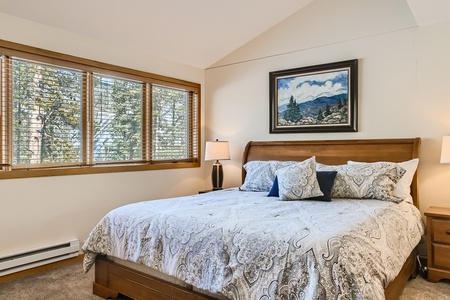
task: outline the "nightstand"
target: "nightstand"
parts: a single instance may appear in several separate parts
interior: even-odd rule
[[[428,281],[433,282],[437,282],[442,279],[450,279],[450,208],[438,207],[429,207],[424,213],[427,218],[427,241],[428,263]]]

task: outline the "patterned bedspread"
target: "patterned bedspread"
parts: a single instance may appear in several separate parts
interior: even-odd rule
[[[231,299],[247,300],[292,299],[384,299],[384,288],[398,273],[405,261],[424,233],[420,212],[411,204],[404,202],[399,204],[375,200],[353,200],[335,199],[331,202],[311,201],[280,201],[264,192],[244,192],[237,189],[230,189],[215,192],[171,199],[147,201],[120,207],[107,214],[93,230],[82,248],[85,253],[84,266],[86,272],[92,267],[97,254],[103,254],[142,264],[178,278],[198,288],[221,294]]]

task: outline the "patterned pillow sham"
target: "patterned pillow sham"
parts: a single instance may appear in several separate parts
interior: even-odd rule
[[[276,171],[276,177],[278,181],[279,193],[279,197],[281,201],[306,199],[308,198],[322,196],[324,195],[321,190],[317,179],[316,170],[316,164],[315,157],[312,157],[302,162],[298,162]]]
[[[393,193],[396,183],[399,181],[406,171],[396,163],[384,162],[378,162],[374,163],[367,163],[329,166],[317,163],[317,171],[338,171],[331,193],[331,198],[376,199],[400,203],[403,199],[396,196]]]
[[[240,190],[245,191],[266,191],[268,192],[271,188],[276,177],[275,172],[279,169],[283,168],[296,163],[295,161],[250,161],[243,166],[246,171],[246,175],[245,180],[243,184],[240,188]]]
[[[393,192],[393,195],[403,199],[408,202],[411,202],[412,197],[408,197],[411,192],[410,187],[418,166],[419,161],[418,157],[410,160],[398,163],[398,165],[406,170],[405,174],[402,177],[396,184],[395,188]],[[365,162],[348,161],[348,164],[359,164]]]

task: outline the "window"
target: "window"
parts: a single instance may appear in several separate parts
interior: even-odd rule
[[[161,86],[154,85],[152,89],[153,100],[152,105],[152,120],[153,136],[152,159],[156,160],[175,159],[188,159],[192,154],[189,149],[183,146],[189,143],[194,138],[187,129],[192,122],[189,118],[189,112],[190,104],[193,100],[192,92]]]
[[[71,163],[81,163],[81,117],[82,73],[77,70],[71,70],[18,59],[12,59],[12,88],[11,92],[12,98],[12,166],[29,166]]]
[[[94,95],[93,99],[94,107],[94,134],[93,138],[94,156],[94,162],[142,161],[142,118],[143,84],[139,82],[104,76],[99,74],[94,74]]]
[[[7,42],[0,40],[0,89],[1,101],[0,178],[27,177],[112,172],[189,167],[199,167],[199,84],[88,60]]]

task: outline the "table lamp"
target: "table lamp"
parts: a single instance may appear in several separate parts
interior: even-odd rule
[[[450,136],[444,136],[442,140],[441,155],[440,163],[446,164],[450,163]]]
[[[220,141],[216,139],[216,141],[207,141],[206,143],[205,156],[205,160],[208,161],[213,160],[217,161],[213,164],[212,175],[212,180],[213,190],[221,190],[223,182],[223,170],[222,165],[218,160],[229,160],[230,158],[229,148],[228,141]]]

